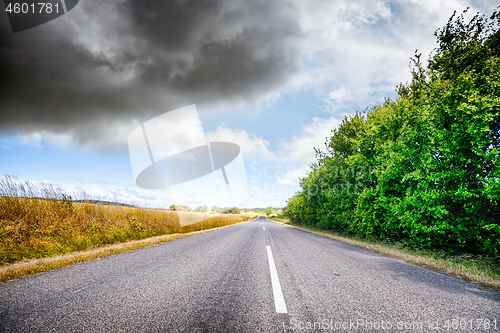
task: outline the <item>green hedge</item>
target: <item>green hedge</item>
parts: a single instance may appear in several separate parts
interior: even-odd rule
[[[398,97],[395,101],[387,99],[383,104],[368,108],[365,112],[346,117],[327,141],[325,151],[317,151],[317,161],[308,177],[301,180],[301,191],[288,200],[287,213],[292,222],[369,237],[407,242],[419,247],[444,249],[458,253],[467,252],[500,255],[500,36],[498,28],[500,24],[500,13],[496,11],[489,17],[477,15],[469,22],[465,22],[463,15],[451,18],[446,26],[436,32],[438,47],[431,55],[425,69],[421,64],[419,55],[414,56],[413,81],[397,86]]]

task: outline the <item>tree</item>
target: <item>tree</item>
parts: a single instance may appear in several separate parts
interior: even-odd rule
[[[207,206],[203,205],[205,206],[199,206],[193,211],[195,212],[199,212],[203,213],[207,212]]]
[[[310,225],[365,237],[388,238],[398,241],[404,239],[414,246],[443,249],[453,253],[473,252],[500,256],[500,97],[500,13],[496,11],[489,17],[478,14],[467,23],[463,15],[451,17],[445,27],[436,31],[438,46],[429,59],[427,68],[420,63],[420,54],[416,54],[413,60],[412,82],[397,86],[397,98],[369,108],[365,112],[347,116],[326,142],[326,152],[317,151],[317,162],[311,165],[312,171],[300,181],[301,191],[288,200],[287,213],[293,223]]]
[[[187,212],[191,212],[191,210],[188,206],[182,205],[176,205],[175,208],[176,211]]]
[[[229,208],[224,211],[225,214],[241,214],[241,213],[240,209],[236,207],[231,207],[233,208]]]
[[[176,207],[173,203],[170,207],[171,212],[172,211],[176,211]]]
[[[265,211],[267,216],[268,216],[273,213],[273,208],[269,206],[270,207],[266,207]]]

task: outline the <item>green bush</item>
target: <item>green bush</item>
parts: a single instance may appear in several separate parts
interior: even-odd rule
[[[292,222],[372,238],[401,240],[419,247],[444,249],[459,253],[464,252],[483,253],[495,256],[500,255],[500,33],[500,14],[496,12],[489,18],[478,14],[469,23],[465,22],[463,16],[452,16],[446,26],[436,32],[438,47],[430,57],[427,68],[422,67],[419,54],[415,55],[412,82],[397,86],[398,97],[346,118],[326,142],[326,151],[317,151],[317,160],[308,176],[301,180],[301,191],[288,200],[287,214]]]

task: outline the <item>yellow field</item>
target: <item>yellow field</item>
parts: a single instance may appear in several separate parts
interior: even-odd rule
[[[239,215],[212,215],[205,221],[181,227],[176,213],[171,211],[114,206],[110,206],[88,203],[74,203],[67,197],[49,186],[41,189],[34,188],[31,184],[27,183],[19,185],[8,179],[0,181],[0,267],[5,266],[26,259],[42,258],[96,248],[106,245],[174,233],[184,233],[227,225],[249,220],[251,216]]]

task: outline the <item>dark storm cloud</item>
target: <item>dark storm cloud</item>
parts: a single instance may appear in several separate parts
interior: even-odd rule
[[[281,85],[299,69],[301,33],[292,4],[282,1],[202,1],[130,0],[112,1],[82,0],[78,6],[66,15],[47,24],[15,34],[11,32],[5,12],[0,10],[0,130],[43,131],[69,133],[77,140],[85,142],[103,141],[115,121],[125,123],[129,118],[143,120],[172,109],[194,103],[198,106],[250,102]]]

